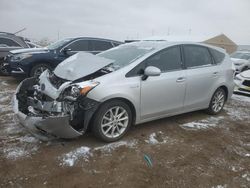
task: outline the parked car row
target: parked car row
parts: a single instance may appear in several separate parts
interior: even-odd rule
[[[239,73],[247,70],[250,69],[250,51],[236,51],[235,53],[231,54],[231,59],[233,62],[236,69],[236,73]]]
[[[45,48],[36,48],[30,49],[14,50],[10,52],[6,59],[6,63],[8,66],[8,71],[12,76],[17,77],[34,77],[32,76],[38,77],[41,73],[47,69],[52,70],[61,62],[72,55],[78,52],[83,51],[91,53],[96,54],[114,47],[120,45],[121,42],[105,39],[96,38],[78,37],[80,38],[67,38],[53,43]]]
[[[234,85],[234,74],[235,70],[228,54],[222,49],[204,44],[183,42],[178,43],[162,41],[142,41],[119,45],[119,42],[103,40],[107,45],[97,48],[92,44],[100,40],[88,38],[78,38],[59,41],[44,49],[37,57],[36,52],[14,53],[8,58],[12,69],[23,72],[27,75],[36,75],[32,62],[41,57],[53,60],[55,69],[51,70],[44,61],[39,61],[44,67],[38,71],[39,78],[32,77],[21,82],[17,89],[13,99],[14,103],[13,107],[15,115],[22,125],[26,127],[35,134],[47,134],[63,138],[73,138],[83,135],[87,130],[91,129],[96,137],[107,142],[116,141],[125,135],[131,125],[192,111],[205,109],[210,114],[217,114],[221,112],[225,103],[232,96]],[[30,65],[25,68],[15,61],[26,63]],[[74,53],[78,51],[89,51],[95,54],[83,52]],[[118,47],[107,50],[105,50],[114,46]],[[85,49],[81,48],[83,42]],[[56,66],[61,61],[63,62]],[[47,67],[46,71],[42,72]]]

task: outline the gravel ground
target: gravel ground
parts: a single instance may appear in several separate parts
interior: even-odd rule
[[[201,111],[186,114],[163,119],[132,127],[127,135],[122,140],[115,143],[105,144],[95,139],[90,133],[74,140],[55,140],[41,141],[31,135],[14,120],[10,102],[15,88],[19,82],[9,77],[0,77],[0,183],[0,187],[127,187],[202,187],[227,188],[250,187],[250,97],[234,95],[225,107],[224,111],[219,116],[210,116]]]

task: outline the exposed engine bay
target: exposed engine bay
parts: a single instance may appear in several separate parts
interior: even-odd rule
[[[87,97],[88,92],[100,84],[94,79],[114,71],[115,70],[112,66],[112,60],[86,53],[80,53],[72,56],[59,65],[53,72],[47,70],[42,73],[39,78],[29,78],[20,83],[14,96],[14,111],[21,124],[27,127],[45,132],[61,138],[71,138],[82,135],[87,129],[93,115],[99,105],[99,102]],[[84,67],[82,67],[82,58],[88,60]]]
[[[21,86],[18,93],[16,95],[18,102],[18,106],[20,111],[28,116],[37,117],[41,117],[44,119],[51,117],[60,117],[69,116],[69,124],[76,130],[80,132],[87,131],[83,128],[87,128],[87,126],[83,126],[88,124],[93,114],[97,107],[98,102],[90,99],[85,96],[81,95],[77,95],[77,87],[75,86],[71,86],[67,87],[57,99],[54,99],[47,95],[42,92],[44,86],[39,83],[39,79],[33,78],[29,78],[24,81]]]

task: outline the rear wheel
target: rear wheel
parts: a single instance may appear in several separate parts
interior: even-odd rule
[[[218,88],[213,95],[211,100],[210,103],[209,108],[207,110],[208,113],[213,115],[217,114],[221,112],[224,106],[226,99],[226,94],[224,89],[220,88]]]
[[[115,100],[103,104],[97,112],[94,117],[92,126],[92,130],[95,136],[100,139],[106,142],[112,142],[118,140],[125,135],[125,134],[128,130],[132,122],[132,114],[129,106],[125,103],[119,100]]]
[[[51,67],[49,65],[45,64],[40,64],[36,65],[31,69],[30,74],[31,77],[39,77],[44,71],[48,69],[51,70]]]

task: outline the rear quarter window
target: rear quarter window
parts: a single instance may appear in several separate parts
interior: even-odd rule
[[[213,57],[216,64],[217,64],[221,63],[224,59],[225,58],[225,54],[221,52],[220,52],[217,50],[209,48],[210,51]]]

